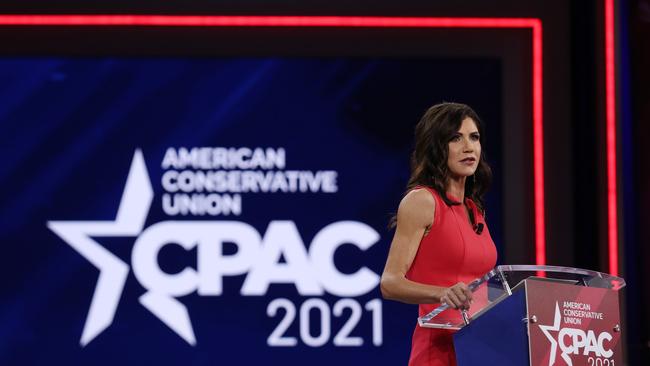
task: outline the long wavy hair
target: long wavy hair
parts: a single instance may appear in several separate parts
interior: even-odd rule
[[[457,103],[443,103],[432,106],[428,109],[415,127],[415,146],[411,159],[411,173],[405,194],[418,186],[425,186],[435,189],[446,204],[450,206],[462,204],[449,198],[446,193],[450,173],[448,163],[449,142],[458,131],[464,119],[471,118],[475,123],[480,135],[480,141],[483,146],[483,131],[482,122],[474,110],[465,104]],[[484,203],[484,195],[492,181],[492,173],[482,149],[477,168],[474,175],[465,180],[465,197],[472,199],[480,210],[485,214]],[[391,220],[389,227],[396,227],[396,215]]]

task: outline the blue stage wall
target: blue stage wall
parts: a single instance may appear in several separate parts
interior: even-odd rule
[[[0,365],[63,364],[218,364],[405,365],[418,308],[382,300],[377,285],[393,233],[386,227],[401,198],[407,180],[414,125],[428,106],[441,101],[458,101],[473,105],[488,127],[484,147],[495,172],[495,184],[488,197],[488,224],[497,246],[501,249],[502,225],[500,178],[501,114],[501,63],[490,59],[245,58],[19,58],[0,60],[0,234],[3,262],[0,272]]]

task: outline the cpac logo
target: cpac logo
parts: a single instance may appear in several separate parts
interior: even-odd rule
[[[612,340],[612,335],[607,332],[603,332],[596,336],[593,330],[584,331],[580,329],[570,328],[560,328],[561,318],[561,313],[557,301],[556,306],[553,326],[545,325],[539,325],[540,328],[551,344],[549,366],[555,365],[557,346],[559,345],[562,351],[561,356],[568,366],[572,366],[572,361],[570,355],[579,355],[581,348],[583,356],[588,356],[592,353],[597,357],[601,357],[610,358],[613,354],[612,349],[605,349],[604,342]],[[552,331],[558,332],[556,340],[550,333]]]
[[[146,217],[153,198],[153,192],[142,153],[136,150],[115,221],[49,221],[48,227],[101,271],[100,273],[80,341],[83,347],[104,331],[112,323],[130,269],[128,265],[90,237],[136,237],[131,256],[133,272],[139,283],[148,291],[139,298],[140,303],[192,346],[196,341],[187,308],[174,298],[196,292],[202,296],[217,296],[222,294],[222,277],[248,273],[240,291],[241,295],[264,295],[271,283],[294,283],[300,295],[321,295],[326,292],[339,296],[357,296],[369,292],[378,285],[379,276],[364,266],[353,274],[342,274],[335,266],[333,256],[338,247],[344,244],[352,244],[365,251],[380,239],[378,233],[366,224],[352,221],[335,222],[321,229],[314,238],[307,252],[293,221],[271,221],[263,237],[251,226],[245,223],[232,221],[167,221],[157,223],[143,230]],[[157,259],[159,251],[166,245],[179,245],[189,251],[197,246],[197,270],[186,268],[175,274],[166,273],[160,269]],[[224,255],[223,243],[234,243],[237,247],[236,254]]]

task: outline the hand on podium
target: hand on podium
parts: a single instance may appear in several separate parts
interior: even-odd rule
[[[442,288],[442,292],[440,298],[440,303],[445,304],[454,309],[469,310],[470,306],[472,302],[472,292],[466,284],[462,282],[458,282],[458,283],[450,287],[446,288]]]

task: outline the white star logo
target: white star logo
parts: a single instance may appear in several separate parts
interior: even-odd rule
[[[142,152],[139,148],[135,152],[115,221],[48,221],[47,226],[97,268],[100,272],[80,341],[81,346],[85,346],[107,328],[112,323],[130,268],[127,264],[90,237],[102,237],[137,236],[142,232],[153,197],[153,192]],[[190,344],[194,345],[196,341],[187,310],[184,305],[175,299],[165,295],[148,291],[139,298],[139,302]]]
[[[546,325],[538,325],[551,344],[551,347],[549,361],[549,366],[553,366],[555,364],[557,347],[557,340],[549,333],[552,331],[557,332],[560,330],[561,318],[561,314],[558,302],[556,302],[554,321],[554,323],[552,326]],[[570,358],[567,354],[563,352],[560,356],[564,359],[568,366],[572,366],[572,362]]]

